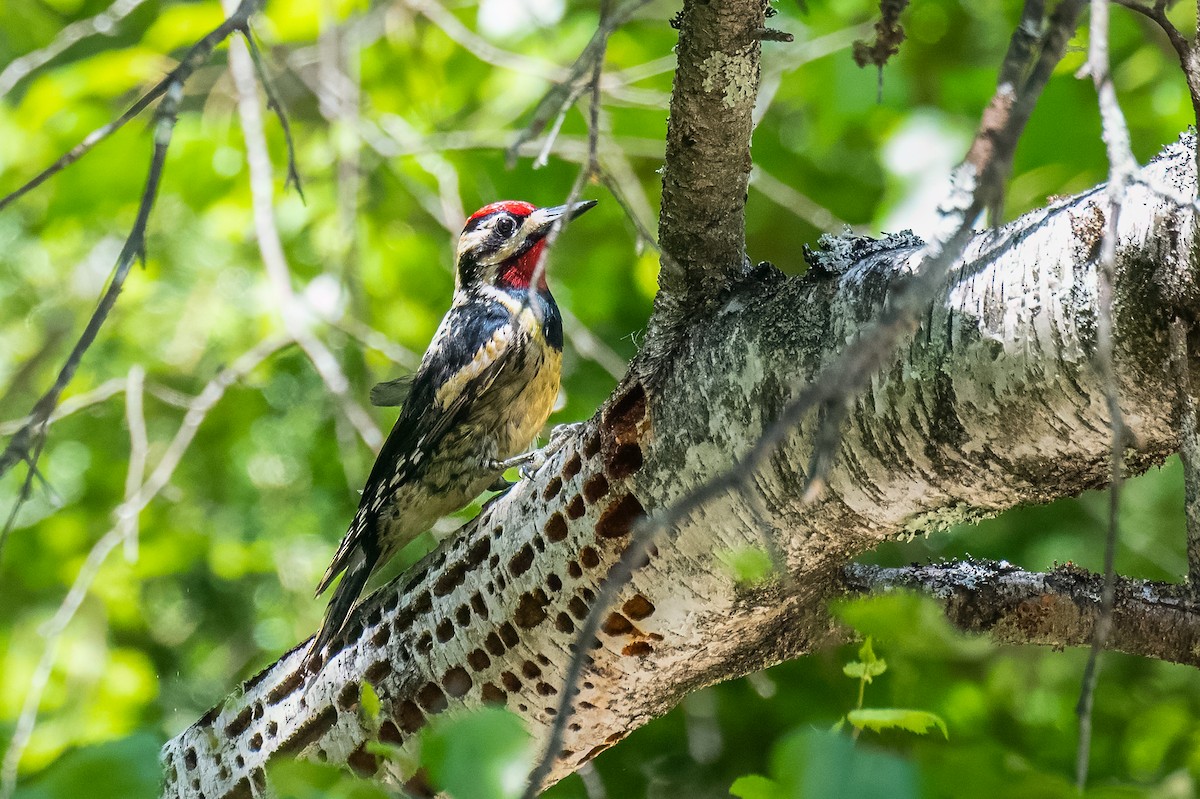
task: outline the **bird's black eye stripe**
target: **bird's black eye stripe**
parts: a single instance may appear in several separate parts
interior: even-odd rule
[[[517,226],[515,221],[511,216],[503,215],[497,219],[495,228],[498,233],[505,237],[511,236],[515,231]]]

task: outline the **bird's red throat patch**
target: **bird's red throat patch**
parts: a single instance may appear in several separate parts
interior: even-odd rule
[[[539,240],[526,252],[504,263],[501,267],[497,282],[504,288],[522,290],[528,290],[534,277],[534,273],[538,271],[537,290],[544,291],[548,288],[546,280],[545,268],[539,268],[545,252],[545,240]]]

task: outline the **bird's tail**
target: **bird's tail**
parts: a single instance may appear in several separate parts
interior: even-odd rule
[[[315,675],[319,672],[325,661],[325,651],[336,636],[344,627],[353,608],[374,569],[376,558],[371,558],[363,551],[362,547],[358,547],[347,563],[344,573],[334,592],[326,611],[320,630],[314,638],[304,661],[304,669]]]

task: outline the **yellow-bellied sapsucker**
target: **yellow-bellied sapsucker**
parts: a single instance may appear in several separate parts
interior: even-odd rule
[[[467,220],[457,244],[455,290],[452,303],[412,379],[378,385],[371,395],[374,403],[404,406],[372,469],[353,520],[317,590],[318,596],[344,571],[306,658],[306,669],[318,672],[326,649],[345,624],[351,610],[372,572],[441,517],[458,509],[501,480],[507,460],[525,451],[546,422],[559,390],[562,341],[561,316],[547,286],[542,262],[547,234],[560,217],[574,218],[594,206],[594,201],[541,209],[524,202],[506,201],[486,205]]]

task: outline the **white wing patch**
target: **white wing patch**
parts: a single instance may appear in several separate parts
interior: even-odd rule
[[[444,409],[463,392],[469,382],[482,373],[506,352],[513,339],[513,329],[511,324],[506,324],[496,330],[490,339],[477,350],[471,362],[457,372],[438,388],[434,399],[437,406]]]

